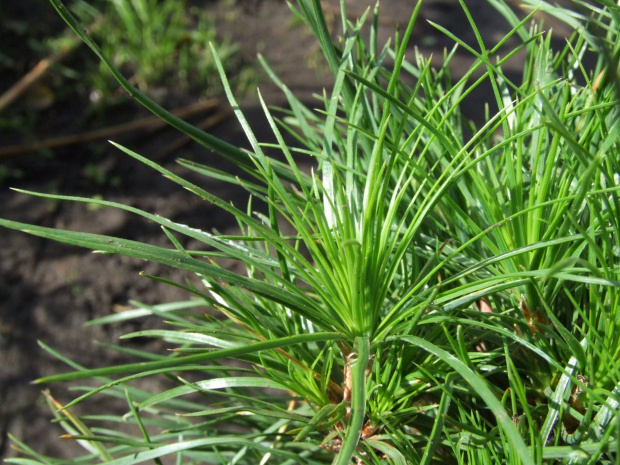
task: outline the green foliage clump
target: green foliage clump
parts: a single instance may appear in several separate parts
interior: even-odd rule
[[[152,93],[168,88],[177,92],[212,97],[220,95],[223,91],[213,57],[209,50],[209,43],[216,44],[221,61],[235,76],[230,83],[235,92],[245,93],[250,86],[255,86],[257,79],[255,67],[243,62],[237,46],[219,33],[227,23],[218,25],[214,16],[195,6],[191,6],[184,0],[102,0],[95,2],[77,1],[71,6],[75,15],[88,25],[86,29],[113,65],[129,78],[130,82],[144,92],[148,91]],[[95,72],[87,63],[86,70],[63,68],[66,75],[90,88],[90,98],[98,105],[112,105],[118,98],[119,83],[110,75],[107,65],[101,62]],[[47,47],[56,52],[75,48],[75,36],[62,36],[48,40]]]
[[[132,86],[118,71],[57,0],[51,1],[124,87],[151,111],[246,170],[244,179],[183,159],[179,163],[209,177],[239,185],[266,208],[262,214],[241,210],[140,155],[118,145],[122,151],[223,210],[239,223],[240,234],[229,236],[202,231],[135,208],[103,200],[34,194],[119,208],[160,224],[172,244],[165,248],[118,238],[44,228],[0,219],[1,225],[106,253],[117,253],[158,262],[195,274],[202,285],[171,283],[196,296],[190,301],[136,309],[98,322],[107,323],[154,314],[168,320],[169,329],[141,331],[124,336],[161,338],[177,348],[170,354],[133,353],[141,362],[90,369],[67,361],[75,371],[38,380],[44,382],[90,379],[99,381],[57,414],[67,432],[88,450],[79,463],[134,464],[170,456],[178,463],[394,464],[469,463],[482,464],[617,463],[620,389],[620,169],[618,79],[620,8],[607,1],[588,6],[588,17],[544,2],[539,7],[569,24],[575,31],[562,50],[553,50],[550,36],[531,24],[533,13],[521,19],[501,0],[488,1],[513,28],[498,44],[488,48],[462,2],[478,41],[474,47],[436,24],[455,43],[438,70],[420,53],[407,60],[404,55],[420,9],[418,4],[404,33],[382,48],[377,43],[378,8],[351,23],[342,9],[342,40],[333,44],[318,0],[298,0],[292,11],[315,33],[336,83],[322,98],[323,111],[310,111],[263,65],[288,98],[289,108],[277,119],[261,100],[276,143],[260,144],[238,106],[216,52],[213,56],[229,100],[252,148],[242,151],[173,117]],[[96,394],[125,398],[127,414],[105,420],[135,423],[134,435],[71,416],[69,407]],[[491,85],[496,111],[478,128],[460,113],[465,98],[485,81]],[[453,81],[448,67],[458,48],[466,49],[475,60],[462,78]],[[176,386],[154,394],[131,383],[146,376],[166,376]],[[519,51],[526,55],[523,76],[518,82],[508,78],[501,67]],[[20,443],[29,463],[55,463]],[[218,265],[220,258],[244,264],[241,275]],[[317,166],[310,174],[299,169],[298,159],[310,157]],[[180,236],[196,239],[204,248],[183,248]],[[597,59],[591,70],[581,64],[588,53]],[[516,48],[504,51],[508,39],[518,40]],[[222,318],[205,316],[206,309],[217,311]],[[370,41],[361,31],[370,22]],[[296,139],[295,145],[285,143],[285,134]]]
[[[183,90],[197,90],[208,96],[218,95],[222,90],[213,58],[208,52],[209,42],[218,43],[218,50],[224,63],[238,71],[239,66],[236,45],[217,37],[215,20],[201,13],[197,7],[188,7],[185,1],[173,0],[162,1],[152,0],[109,0],[104,19],[104,24],[98,28],[97,38],[102,44],[102,49],[116,67],[132,77],[132,81],[143,91],[172,82]],[[94,74],[94,85],[102,95],[108,95],[114,87],[106,66],[101,64],[100,73]]]

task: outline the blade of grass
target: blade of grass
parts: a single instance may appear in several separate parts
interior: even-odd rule
[[[397,336],[386,339],[396,341],[400,340],[416,346],[436,356],[448,364],[473,388],[475,393],[484,401],[493,413],[497,421],[507,435],[513,450],[512,452],[518,456],[524,465],[534,465],[533,459],[514,424],[511,418],[493,392],[482,378],[471,370],[461,361],[454,356],[433,344],[425,340],[415,336]]]

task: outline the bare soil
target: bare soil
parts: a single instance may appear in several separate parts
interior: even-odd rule
[[[29,444],[39,452],[69,459],[76,450],[70,444],[57,438],[63,432],[58,425],[50,424],[51,414],[40,394],[42,386],[29,384],[34,379],[69,369],[38,346],[37,341],[42,341],[78,363],[93,367],[122,362],[121,356],[94,345],[93,340],[117,343],[121,334],[138,329],[135,323],[106,327],[84,327],[86,321],[123,309],[131,299],[150,304],[180,300],[189,297],[177,289],[139,276],[139,271],[182,282],[186,277],[181,272],[124,257],[93,254],[84,250],[44,240],[4,228],[0,232],[0,457],[12,457],[8,433]],[[89,197],[97,195],[165,216],[175,221],[208,230],[234,231],[234,223],[213,207],[102,141],[60,148],[50,153],[33,153],[0,160],[0,165],[8,174],[0,187],[0,217],[34,224],[122,237],[169,247],[169,243],[160,229],[127,213],[107,208],[93,210],[80,203],[50,201],[10,191],[8,187]],[[282,0],[244,1],[232,12],[228,1],[193,1],[221,19],[222,33],[238,42],[245,58],[252,61],[259,51],[294,93],[312,105],[312,95],[331,85],[325,69],[313,65],[319,55],[318,45],[303,25],[298,25]],[[91,130],[97,124],[117,124],[147,115],[136,104],[125,104],[103,118],[83,119],[87,102],[60,97],[52,106],[36,113],[38,123],[30,137],[40,139]],[[244,193],[226,184],[205,180],[176,165],[175,159],[180,157],[234,171],[233,167],[214,154],[196,144],[190,144],[157,160],[167,168],[190,178],[237,205],[246,204]],[[475,39],[456,0],[429,0],[422,8],[421,16],[443,25],[474,45]],[[29,17],[49,23],[49,34],[62,29],[50,4],[35,1],[5,2],[2,21],[25,20]],[[163,129],[152,132],[140,131],[114,139],[145,156],[156,154],[179,136],[173,129]],[[381,3],[381,44],[391,37],[396,27],[404,31],[415,2],[392,0]],[[472,0],[467,3],[489,43],[498,40],[507,31],[504,21],[481,0]],[[452,44],[425,21],[419,21],[412,45],[439,61],[443,48]],[[254,94],[245,98],[243,106],[260,140],[271,140]],[[232,118],[210,130],[215,135],[234,144],[248,145],[238,125]],[[259,88],[270,104],[285,105],[283,97],[266,78]],[[481,120],[486,96],[474,95],[467,109],[469,118]],[[360,15],[367,6],[374,6],[374,0],[348,0],[350,17]],[[335,38],[339,34],[338,1],[326,2]],[[177,95],[163,100],[169,108],[180,107],[196,99],[193,95]],[[29,142],[28,136],[5,133],[0,140],[1,145]],[[49,387],[63,403],[73,397],[62,385]],[[166,350],[161,344],[140,340],[131,344],[154,351]],[[8,88],[17,77],[8,73],[0,74],[0,92]],[[455,72],[472,60],[464,50],[455,58]],[[23,71],[34,65],[40,57],[23,56]],[[511,70],[517,77],[521,65],[516,59]],[[154,327],[160,322],[148,320],[141,325]],[[99,183],[93,173],[104,174]]]

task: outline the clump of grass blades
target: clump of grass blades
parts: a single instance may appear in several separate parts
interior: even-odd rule
[[[65,360],[75,371],[39,380],[43,382],[97,379],[101,387],[78,387],[84,393],[58,413],[62,426],[89,451],[80,461],[130,464],[172,456],[181,463],[462,463],[615,463],[620,432],[618,409],[620,398],[618,286],[620,238],[618,79],[619,7],[606,3],[587,5],[589,17],[544,3],[539,6],[575,28],[563,50],[552,50],[551,37],[530,24],[533,13],[520,20],[502,0],[488,1],[513,28],[495,47],[487,48],[465,5],[461,4],[479,41],[475,48],[436,24],[455,44],[438,70],[419,54],[407,62],[404,54],[421,8],[418,4],[404,33],[382,49],[377,42],[378,7],[352,23],[343,19],[341,42],[333,44],[318,0],[299,0],[292,10],[315,32],[336,82],[330,94],[323,95],[324,112],[311,112],[263,65],[288,98],[289,107],[278,120],[260,99],[277,143],[259,143],[235,100],[215,51],[216,62],[228,97],[253,149],[243,152],[176,119],[136,90],[116,71],[57,0],[51,3],[103,60],[121,84],[152,111],[246,170],[244,180],[184,159],[179,163],[207,176],[241,185],[266,208],[265,213],[242,211],[144,157],[117,145],[121,150],[230,214],[239,223],[240,233],[230,237],[198,230],[135,208],[101,200],[30,194],[116,207],[159,223],[172,244],[168,249],[117,238],[49,229],[1,220],[0,225],[107,253],[117,253],[160,262],[198,275],[203,287],[175,283],[197,299],[153,307],[138,304],[135,311],[98,320],[101,324],[156,314],[169,321],[170,329],[141,331],[124,336],[161,338],[179,347],[169,355],[131,352],[141,363],[89,369]],[[110,419],[135,423],[137,436],[95,426],[68,413],[71,406],[96,394],[125,398],[128,414]],[[460,112],[467,95],[484,82],[490,82],[497,112],[476,128]],[[448,67],[458,47],[470,52],[474,61],[463,77],[453,82]],[[177,385],[159,394],[143,390],[131,382],[147,376],[166,376]],[[526,56],[522,79],[515,83],[501,70],[506,61],[521,50]],[[238,275],[217,265],[221,257],[244,263],[247,273]],[[298,157],[312,157],[318,168],[309,174],[298,169]],[[180,235],[201,241],[205,249],[189,250],[181,246]],[[24,444],[16,444],[35,463],[50,463]],[[594,54],[597,63],[590,71],[582,66],[584,54]],[[189,308],[218,310],[225,318],[211,318]],[[510,39],[519,43],[513,50],[501,48]],[[370,22],[370,42],[360,32]],[[285,134],[297,138],[296,146],[285,143]]]
[[[127,74],[140,90],[147,91],[174,82],[174,88],[211,97],[223,92],[212,57],[206,45],[211,42],[217,43],[220,58],[236,75],[231,85],[239,92],[245,92],[254,79],[251,66],[246,66],[243,70],[237,47],[228,41],[217,37],[215,21],[199,11],[197,7],[191,7],[183,0],[170,0],[159,2],[152,0],[110,0],[101,12],[83,2],[77,2],[74,7],[82,17],[93,17],[100,23],[94,34],[95,41],[100,42],[103,51],[116,68]],[[114,100],[118,86],[116,81],[110,74],[105,64],[101,63],[98,72],[93,72],[87,77],[94,90],[93,98],[109,104]]]

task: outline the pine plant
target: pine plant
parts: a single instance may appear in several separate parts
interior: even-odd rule
[[[45,228],[0,219],[0,225],[96,251],[146,259],[186,271],[198,280],[168,284],[187,290],[188,301],[140,308],[97,321],[103,325],[154,314],[166,321],[162,329],[139,331],[123,336],[159,338],[174,350],[164,353],[131,352],[135,363],[104,367],[80,367],[45,345],[45,349],[67,363],[72,371],[38,380],[42,383],[87,380],[73,401],[63,406],[47,396],[67,436],[81,442],[86,454],[69,463],[131,465],[144,462],[188,464],[485,464],[618,463],[620,380],[620,130],[619,108],[620,8],[607,0],[565,8],[542,2],[520,17],[502,0],[487,0],[512,30],[494,46],[486,45],[464,2],[460,2],[478,42],[470,45],[440,25],[433,25],[455,43],[438,66],[408,46],[421,9],[418,3],[405,30],[384,46],[377,42],[379,7],[349,21],[342,1],[342,36],[334,43],[319,0],[298,0],[288,6],[316,35],[335,85],[317,100],[318,111],[304,106],[262,60],[263,67],[288,98],[288,107],[275,113],[258,95],[276,142],[267,144],[258,141],[235,99],[216,52],[212,50],[228,99],[252,149],[234,147],[172,116],[131,85],[112,65],[59,0],[51,0],[62,17],[98,56],[125,89],[155,114],[244,170],[242,178],[186,159],[178,163],[209,178],[241,186],[248,192],[248,209],[241,209],[125,147],[113,144],[121,151],[222,210],[240,229],[235,236],[200,230],[136,208],[104,200],[27,192],[41,197],[115,207],[159,224],[171,244],[166,248],[120,238]],[[124,399],[126,414],[79,418],[70,407],[95,395]],[[468,94],[487,82],[493,91],[486,120],[478,126],[460,112]],[[569,24],[574,32],[562,49],[553,50],[551,36],[532,20],[536,11],[544,11]],[[61,464],[16,441],[26,458],[8,459],[13,464]],[[474,60],[461,78],[452,77],[449,66],[457,50],[465,50]],[[164,377],[173,385],[163,392],[148,392],[135,383],[144,377]],[[519,53],[525,56],[522,78],[513,81],[502,71],[505,63]],[[244,265],[242,274],[222,267],[222,259]],[[192,249],[182,246],[185,237],[203,246]],[[594,57],[594,67],[584,67],[584,56]],[[314,167],[309,173],[299,167],[309,159]],[[133,424],[131,432],[110,425]],[[120,344],[110,350],[130,352]]]

